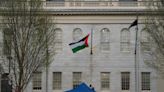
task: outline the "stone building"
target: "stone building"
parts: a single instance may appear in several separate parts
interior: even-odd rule
[[[46,78],[46,71],[42,70],[34,74],[34,76],[32,80],[29,84],[26,90],[28,92],[62,92],[70,89],[76,87],[79,83],[84,82],[91,85],[95,88],[96,92],[158,92],[158,85],[156,77],[157,77],[156,72],[145,64],[144,61],[150,61],[148,53],[150,51],[149,46],[148,35],[144,29],[144,16],[146,8],[144,0],[102,0],[48,0],[44,2],[44,7],[53,18],[52,19],[54,24],[56,25],[54,29],[56,33],[56,39],[57,41],[55,45],[56,54],[52,63],[49,68],[48,74],[48,78]],[[68,44],[80,40],[88,34],[90,34],[89,39],[89,47],[82,50],[76,53],[72,53],[71,49]],[[136,41],[136,26],[129,29],[127,28],[138,18],[138,37],[137,45],[135,45]],[[92,43],[92,50],[93,54],[90,54],[91,50],[91,41]],[[149,48],[146,49],[140,49],[145,46]],[[135,55],[135,46],[138,52]],[[92,42],[91,39],[91,34],[92,36]],[[45,84],[48,83],[48,85]]]

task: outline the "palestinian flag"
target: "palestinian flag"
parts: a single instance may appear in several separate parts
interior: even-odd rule
[[[69,44],[73,52],[74,53],[75,53],[80,50],[86,48],[84,47],[88,47],[88,40],[89,34],[80,40],[76,42],[71,43]]]

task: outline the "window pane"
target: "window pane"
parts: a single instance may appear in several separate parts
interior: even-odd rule
[[[62,50],[62,30],[60,29],[55,29],[55,43],[53,44],[55,44],[54,48],[56,53],[63,51]]]
[[[47,0],[45,1],[49,1],[60,2],[64,2],[66,0]]]
[[[64,2],[66,0],[45,0],[48,1],[59,2]]]
[[[50,2],[46,2],[46,5],[49,6],[56,7],[60,7],[65,6],[65,0],[45,0]]]
[[[109,76],[110,78],[110,73],[108,72],[101,72],[101,89],[104,90],[109,90],[110,88],[110,81]]]
[[[60,72],[54,72],[53,75],[53,89],[56,90],[60,90],[61,89],[62,77],[62,73]]]
[[[2,56],[3,48],[3,44],[4,43],[0,42],[0,56]]]
[[[123,29],[121,32],[121,38],[120,36],[121,40],[120,38],[121,42],[129,42],[130,40],[130,31],[127,29]]]
[[[42,73],[40,72],[35,72],[37,73],[33,73],[33,90],[41,90],[42,86],[41,88],[41,77]]]
[[[121,84],[122,90],[129,90],[130,88],[130,72],[122,72],[121,75]]]
[[[130,31],[127,29],[123,29],[122,31],[121,29],[121,33],[120,37],[121,35],[120,40],[120,50],[123,51],[130,51]]]
[[[62,51],[62,42],[56,42],[54,48],[55,46],[55,52],[57,52],[57,53]]]
[[[74,28],[73,35],[73,40],[75,41],[79,41],[82,37],[82,30],[80,28],[76,28],[75,30]]]
[[[162,6],[164,6],[164,0],[161,0]]]
[[[118,0],[121,1],[138,1],[136,0]]]
[[[141,75],[142,78],[141,81],[142,90],[150,90],[150,72],[142,72]]]
[[[128,42],[121,42],[120,51],[130,51],[130,43]]]
[[[120,6],[137,6],[137,0],[118,0],[120,1],[119,5],[120,3]]]
[[[150,38],[149,39],[149,35],[146,30],[142,30],[141,33],[141,41],[144,42],[149,42]]]
[[[82,81],[82,73],[80,72],[73,72],[73,88],[76,88]]]
[[[109,38],[110,34],[108,29],[106,28],[105,28],[101,30],[101,41],[104,42],[109,42],[110,39]]]
[[[11,49],[12,41],[11,37],[12,37],[11,31],[7,28],[3,30],[3,54],[6,55],[10,55],[11,53]]]
[[[144,51],[150,51],[151,50],[150,43],[148,42],[141,42],[141,50]]]
[[[109,51],[110,49],[110,43],[108,42],[101,42],[101,50],[104,51]]]
[[[150,43],[150,37],[148,33],[147,34],[146,30],[142,30],[140,36],[141,34],[141,47],[142,51],[150,51],[151,50]]]
[[[110,31],[106,28],[102,29],[101,31],[100,44],[101,44],[100,49],[103,51],[109,51],[110,49]]]
[[[62,39],[62,30],[60,29],[56,29],[55,32],[55,40],[57,40],[61,41]]]

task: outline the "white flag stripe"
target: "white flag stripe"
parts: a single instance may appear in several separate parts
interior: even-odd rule
[[[73,49],[86,43],[84,42],[86,41],[81,41],[81,42],[73,44],[74,45],[70,45],[71,49]]]

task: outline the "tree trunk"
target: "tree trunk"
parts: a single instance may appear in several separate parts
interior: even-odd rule
[[[23,92],[21,87],[19,86],[17,86],[15,90],[15,92]]]

